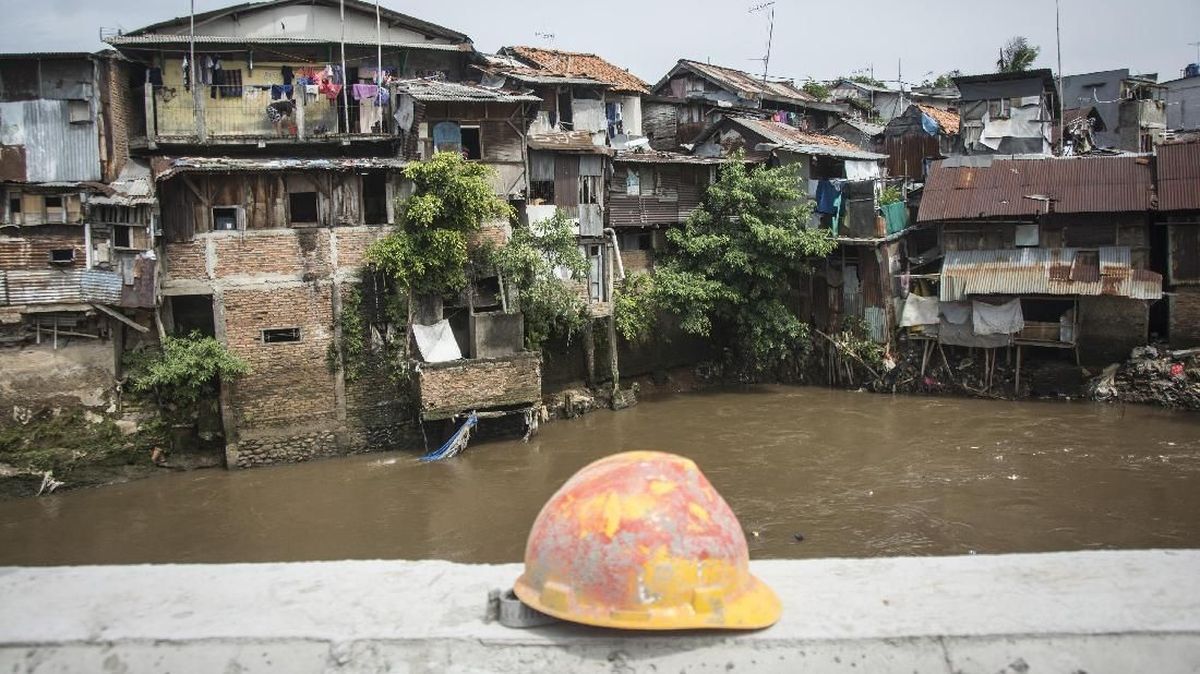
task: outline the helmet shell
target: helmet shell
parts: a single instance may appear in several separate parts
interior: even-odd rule
[[[769,626],[779,620],[782,605],[773,591],[749,573],[747,544],[743,530],[729,506],[690,459],[671,454],[652,452],[632,452],[610,456],[588,465],[573,476],[545,504],[531,529],[525,553],[525,571],[513,587],[522,602],[544,613],[569,621],[604,627],[651,630],[712,628],[719,629],[755,629]]]

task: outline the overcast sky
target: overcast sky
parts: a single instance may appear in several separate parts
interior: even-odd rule
[[[985,4],[973,0],[847,1],[777,0],[770,74],[797,78],[827,79],[872,67],[880,80],[896,80],[898,60],[903,60],[903,80],[919,83],[929,72],[938,73],[957,68],[968,74],[992,72],[999,48],[1010,36],[1024,35],[1043,49],[1037,66],[1055,68],[1055,25],[1053,0],[1015,0]],[[384,0],[384,6],[469,34],[480,51],[521,44],[597,53],[654,84],[681,57],[759,72],[767,41],[767,14],[747,11],[761,0],[612,0],[601,4],[540,0],[500,3],[493,0]],[[1157,72],[1162,80],[1177,78],[1185,65],[1197,59],[1197,49],[1187,43],[1200,41],[1200,0],[1140,0],[1134,3],[1111,0],[1063,0],[1063,70],[1069,74],[1127,67],[1136,72]],[[189,0],[5,0],[4,21],[0,22],[0,51],[72,51],[97,49],[99,27],[131,29],[188,13]],[[196,0],[197,12],[232,4],[235,0]]]

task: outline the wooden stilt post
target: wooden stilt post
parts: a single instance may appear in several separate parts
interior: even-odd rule
[[[1022,345],[1018,344],[1016,354],[1015,388],[1015,397],[1020,398],[1020,381],[1022,358]]]

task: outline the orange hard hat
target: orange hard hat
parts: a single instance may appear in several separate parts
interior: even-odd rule
[[[530,531],[525,554],[525,570],[514,586],[515,594],[528,606],[560,619],[603,627],[654,630],[710,628],[727,629],[759,629],[775,623],[781,615],[781,602],[772,590],[750,574],[746,538],[734,514],[692,460],[671,454],[652,452],[633,452],[610,456],[586,466],[565,483],[544,506]]]

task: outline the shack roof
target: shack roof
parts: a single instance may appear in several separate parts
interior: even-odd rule
[[[721,165],[729,162],[727,158],[717,157],[703,157],[674,152],[650,150],[639,150],[637,151],[617,151],[614,156],[614,163],[676,164],[683,165]]]
[[[540,102],[541,98],[528,94],[522,94],[487,88],[473,84],[452,82],[436,79],[402,80],[396,84],[397,91],[411,96],[415,100],[425,102],[492,102],[505,103],[528,102]]]
[[[500,54],[514,56],[527,64],[527,68],[501,68],[504,74],[511,74],[515,77],[544,78],[550,82],[560,79],[567,80],[583,78],[583,82],[576,81],[567,83],[583,83],[589,80],[609,86],[615,91],[627,93],[649,94],[648,84],[628,71],[613,64],[594,54],[563,51],[524,46],[515,46],[502,49]]]
[[[1149,157],[1136,155],[1109,157],[999,159],[970,166],[955,165],[951,160],[936,161],[931,167],[923,192],[918,221],[961,220],[1010,216],[1034,216],[1048,210],[1059,213],[1143,212],[1154,207],[1154,191]]]
[[[535,133],[528,136],[527,143],[529,148],[533,150],[550,151],[578,154],[611,154],[611,150],[603,145],[596,145],[593,140],[593,133],[585,131],[571,131],[566,132]]]
[[[682,58],[653,88],[655,93],[664,94],[671,80],[681,72],[688,71],[744,99],[758,99],[791,104],[814,109],[837,111],[845,110],[844,106],[819,101],[799,88],[789,79],[769,79],[764,82],[762,78],[743,71]]]
[[[1097,250],[1040,248],[991,250],[946,251],[939,294],[942,301],[957,301],[969,296],[998,295],[1110,296],[1147,300],[1159,300],[1162,295],[1162,276],[1158,273],[1133,268],[1130,247],[1105,247]]]
[[[1188,210],[1200,210],[1200,142],[1191,142],[1160,145],[1157,149],[1158,159],[1158,181],[1159,209],[1165,211]]]
[[[854,117],[842,117],[833,125],[844,124],[868,136],[876,136],[884,132],[885,126]]]
[[[940,109],[933,106],[917,103],[915,105],[921,112],[935,120],[941,128],[943,132],[949,135],[955,135],[959,133],[960,129],[960,118],[958,114]]]
[[[404,167],[408,162],[397,158],[335,158],[327,159],[261,158],[199,157],[157,157],[152,160],[152,169],[156,181],[162,181],[182,173],[199,172],[219,173],[322,170],[327,171],[347,171],[373,169],[396,169]]]
[[[702,134],[702,139],[707,138],[719,125],[728,124],[746,130],[762,138],[769,144],[775,145],[778,149],[795,153],[855,160],[879,160],[886,159],[886,155],[864,151],[852,143],[840,137],[804,131],[783,123],[769,120],[734,117],[728,117],[718,121]]]
[[[471,43],[470,38],[464,34],[433,23],[429,22],[362,0],[304,0],[303,4],[323,5],[339,9],[343,1],[347,10],[368,14],[373,22],[377,8],[381,20],[389,25],[400,25],[422,33],[458,42]],[[141,36],[172,28],[186,27],[194,19],[197,26],[228,16],[233,16],[266,10],[274,7],[298,4],[295,0],[254,0],[196,14],[192,17],[188,16],[169,19],[127,32],[124,36]],[[177,39],[182,36],[174,35]]]
[[[259,37],[207,36],[197,35],[194,40],[198,44],[234,45],[258,45],[263,44],[286,45],[326,45],[331,43],[330,39],[301,37]],[[188,43],[188,35],[166,34],[150,34],[148,35],[122,35],[106,37],[104,41],[114,47],[133,47]],[[438,51],[469,52],[474,50],[470,43],[446,44],[427,42],[423,43],[362,41],[346,40],[347,46],[379,46],[392,49],[414,49]]]
[[[87,202],[93,205],[140,206],[156,204],[152,175],[149,164],[139,159],[131,159],[121,171],[117,179],[110,183],[88,183],[99,191],[88,195]]]

